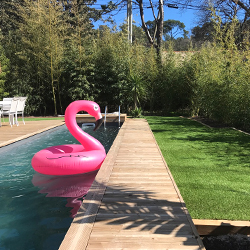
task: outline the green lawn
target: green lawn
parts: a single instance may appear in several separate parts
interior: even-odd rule
[[[250,220],[250,152],[250,136],[229,128],[209,128],[195,121],[178,117],[167,117],[151,116],[146,117],[167,163],[175,180],[192,218],[201,219],[217,219],[240,220]]]

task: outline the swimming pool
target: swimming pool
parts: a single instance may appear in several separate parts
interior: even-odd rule
[[[44,148],[55,145],[78,143],[64,125],[46,132],[2,148],[0,150],[0,199],[1,203],[0,210],[0,250],[14,250],[18,249],[31,250],[51,250],[58,249],[73,219],[72,218],[76,213],[80,205],[83,198],[95,177],[96,173],[90,173],[81,175],[60,177],[43,175],[35,172],[31,165],[31,159],[35,153]],[[105,147],[107,152],[110,148],[117,134],[119,129],[115,127],[100,128],[97,132],[92,132],[93,128],[83,128],[88,133],[97,138]]]

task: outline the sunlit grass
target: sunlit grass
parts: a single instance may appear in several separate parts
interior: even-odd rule
[[[209,128],[195,121],[177,117],[146,117],[154,134],[158,144],[175,180],[192,218],[204,219],[250,220],[250,159],[249,155],[250,149],[250,136],[229,128]]]

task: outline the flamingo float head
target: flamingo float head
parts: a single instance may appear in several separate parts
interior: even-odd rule
[[[86,111],[96,119],[94,131],[95,131],[102,125],[103,121],[104,118],[102,117],[100,108],[98,104],[94,102],[91,102],[90,100],[89,105],[90,103],[88,111],[87,109]]]
[[[67,108],[65,112],[65,120],[66,124],[70,131],[71,123],[72,125],[71,121],[75,121],[73,123],[75,127],[76,123],[75,118],[77,113],[81,111],[85,111],[96,119],[94,131],[98,129],[101,125],[103,123],[103,119],[100,108],[98,104],[92,101],[83,100],[79,100],[71,103]]]

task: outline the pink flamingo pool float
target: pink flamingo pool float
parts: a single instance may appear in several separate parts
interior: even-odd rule
[[[94,131],[100,127],[103,121],[99,105],[94,102],[90,101],[83,100],[79,100],[71,103],[67,108],[65,112],[65,122],[67,127],[70,132],[81,144],[73,144],[54,146],[46,148],[36,153],[32,159],[31,163],[34,170],[40,173],[48,175],[71,175],[85,173],[97,170],[99,169],[106,156],[105,150],[103,146],[99,141],[83,131],[77,124],[76,119],[76,114],[81,111],[85,111],[91,115],[95,117],[96,121]]]

